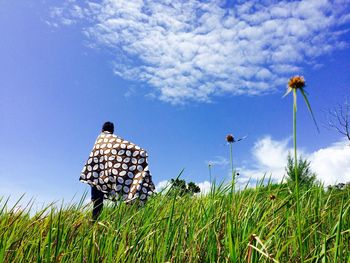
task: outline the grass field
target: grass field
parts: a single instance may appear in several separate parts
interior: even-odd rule
[[[123,204],[104,209],[100,221],[94,224],[90,220],[91,208],[80,203],[67,206],[60,209],[49,207],[31,216],[27,210],[14,212],[6,204],[6,200],[2,200],[0,210],[0,262],[278,262],[301,262],[296,227],[295,197],[285,185],[275,185],[269,184],[265,186],[259,185],[255,188],[242,190],[231,196],[229,190],[222,187],[213,190],[207,195],[193,197],[189,196],[181,197],[174,195],[156,195],[143,207]],[[321,187],[315,187],[300,192],[301,210],[302,242],[305,262],[350,262],[350,189],[326,191]]]

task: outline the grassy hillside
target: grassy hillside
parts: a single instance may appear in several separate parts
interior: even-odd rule
[[[94,224],[90,220],[90,210],[81,203],[58,209],[48,208],[31,217],[28,212],[15,212],[5,206],[5,199],[0,207],[0,262],[160,262],[299,262],[300,258],[296,233],[295,197],[285,185],[267,185],[241,191],[231,197],[229,189],[214,189],[211,194],[202,197],[155,195],[143,208],[123,204],[105,209],[99,222]],[[301,191],[301,219],[304,256],[307,262],[350,262],[350,190],[335,190],[326,192],[321,186]]]

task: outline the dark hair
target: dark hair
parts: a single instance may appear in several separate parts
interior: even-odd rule
[[[103,125],[102,129],[102,133],[103,131],[107,131],[111,133],[114,133],[114,124],[111,122],[105,122]]]

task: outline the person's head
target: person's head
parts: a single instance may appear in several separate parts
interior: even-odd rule
[[[103,124],[102,131],[102,132],[106,131],[112,133],[114,133],[114,124],[111,122],[106,122]]]

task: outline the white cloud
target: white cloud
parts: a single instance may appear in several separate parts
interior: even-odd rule
[[[222,156],[214,156],[216,157],[212,159],[214,160],[206,161],[207,166],[208,165],[217,166],[225,167],[229,164],[229,160]]]
[[[340,183],[350,182],[350,148],[347,142],[340,142],[334,144],[329,147],[318,150],[311,154],[309,158],[311,162],[311,166],[313,170],[317,173],[319,179],[323,181],[327,185],[333,184]]]
[[[243,167],[239,169],[242,177],[238,179],[239,184],[244,186],[248,181],[249,178],[255,179],[261,179],[265,173],[267,178],[271,177],[274,181],[281,181],[285,174],[285,167],[288,154],[294,150],[288,146],[290,140],[288,139],[279,141],[267,136],[256,142],[252,150],[253,156],[254,156],[255,166],[250,169]],[[325,148],[320,149],[310,153],[303,151],[298,151],[298,154],[311,161],[311,169],[317,174],[317,178],[326,185],[335,184],[342,182],[350,182],[350,148],[347,141],[342,141],[333,144]]]
[[[331,0],[271,1],[236,1],[229,6],[223,1],[173,0],[148,1],[144,0],[104,0],[99,3],[86,0],[82,5],[73,0],[69,0],[60,7],[53,8],[51,12],[52,20],[50,24],[56,26],[60,24],[73,25],[82,21],[82,30],[90,41],[90,46],[101,46],[114,51],[114,73],[124,78],[141,81],[148,84],[154,88],[152,95],[171,103],[181,103],[191,100],[209,102],[212,96],[224,94],[238,95],[242,94],[257,95],[273,92],[286,81],[286,76],[302,69],[304,61],[315,61],[318,57],[345,46],[341,40],[342,32],[339,28],[349,23],[349,1]]]
[[[155,189],[155,191],[159,193],[160,192],[164,190],[165,192],[169,187],[167,186],[170,186],[170,182],[167,180],[163,180],[156,184]]]
[[[205,182],[196,183],[199,187],[201,191],[200,193],[203,194],[208,194],[210,191],[211,187],[211,183],[208,181],[203,181]]]
[[[157,189],[155,191],[159,193],[159,191],[160,193],[163,189],[165,193],[168,189],[169,190],[171,183],[170,185],[170,181],[166,180],[163,180],[156,184],[155,188]],[[206,194],[210,192],[211,187],[211,183],[207,181],[203,181],[203,182],[196,183],[194,184],[198,185],[201,191],[200,193],[202,194]]]

